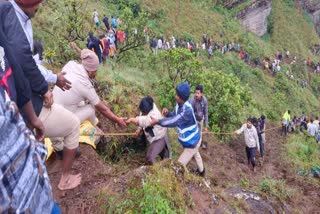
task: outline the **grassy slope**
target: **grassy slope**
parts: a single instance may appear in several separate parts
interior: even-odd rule
[[[198,42],[204,32],[218,42],[239,41],[252,58],[259,56],[273,56],[276,50],[283,51],[288,48],[292,54],[307,57],[312,55],[307,48],[312,44],[319,43],[319,39],[312,28],[303,15],[281,0],[274,0],[271,21],[273,28],[272,34],[259,38],[252,34],[244,31],[238,22],[232,16],[242,5],[230,11],[220,7],[211,8],[200,1],[183,0],[179,1],[161,0],[141,0],[141,4],[150,11],[155,18],[148,23],[159,33],[168,36],[172,34],[192,38]],[[302,111],[309,112],[320,104],[313,91],[299,87],[294,81],[287,80],[286,76],[280,75],[273,77],[258,69],[254,69],[242,62],[235,53],[229,53],[222,55],[215,52],[214,61],[207,61],[205,56],[201,58],[205,66],[235,74],[241,80],[242,84],[250,86],[253,102],[242,114],[243,119],[249,115],[258,115],[265,112],[269,118],[278,118],[289,106],[296,115]],[[105,99],[111,103],[114,111],[124,116],[132,116],[132,112],[136,112],[136,106],[139,99],[146,94],[153,94],[153,87],[161,73],[160,66],[155,66],[151,69],[147,66],[143,66],[143,62],[137,66],[130,66],[126,64],[115,64],[111,62],[99,70],[98,79],[114,85],[104,95]],[[52,35],[42,32],[41,28],[44,27],[50,30],[55,18],[54,13],[46,9],[50,5],[46,4],[38,18],[34,21],[36,37],[45,42],[46,47],[55,48],[55,39]],[[89,15],[94,8],[98,8],[100,14],[107,10],[107,15],[111,15],[113,8],[100,1],[89,2],[87,9]],[[311,81],[315,77],[306,71],[305,66],[291,66],[294,76]],[[292,159],[297,159],[297,166],[306,166],[296,156],[299,149],[298,142],[288,149]],[[221,39],[220,34],[221,29],[225,32],[225,36]],[[174,144],[174,151],[177,151],[179,144]],[[145,56],[147,63],[152,60]],[[183,198],[180,194],[173,197]],[[150,194],[157,192],[152,190]],[[91,28],[87,26],[86,31]]]

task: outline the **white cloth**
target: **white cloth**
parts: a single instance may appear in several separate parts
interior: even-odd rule
[[[9,0],[10,2],[13,6],[15,10],[15,12],[19,20],[22,27],[29,42],[31,51],[33,51],[33,33],[32,24],[30,19],[22,10],[16,3],[14,0]]]
[[[55,87],[53,91],[53,95],[55,99],[55,103],[59,104],[67,109],[72,112],[77,112],[80,107],[80,104],[84,102],[92,105],[93,106],[97,105],[100,101],[99,97],[96,92],[91,82],[87,72],[82,65],[74,61],[70,61],[63,67],[62,72],[66,72],[65,76],[72,84],[71,90],[63,91],[59,87]]]
[[[138,125],[144,129],[150,126],[151,121],[151,117],[158,119],[162,119],[163,117],[161,113],[155,104],[153,104],[153,108],[148,114],[144,116],[139,116],[135,118],[138,120]],[[151,143],[164,137],[167,132],[167,128],[159,126],[160,125],[156,125],[153,127],[154,137],[153,137],[147,132],[145,132],[145,134],[147,138],[147,140]]]
[[[247,147],[252,148],[257,147],[258,152],[260,149],[259,144],[259,140],[256,129],[252,124],[252,127],[250,128],[247,127],[247,124],[243,124],[241,128],[235,132],[238,134],[244,133],[245,141]]]
[[[159,39],[157,45],[158,48],[161,49],[162,49],[162,41],[163,40]]]
[[[39,54],[37,54],[33,56],[34,59],[38,67],[38,68],[43,76],[45,78],[46,82],[53,84],[56,84],[57,80],[57,75],[55,74],[50,70],[49,70],[42,65],[42,60],[39,59]]]
[[[313,123],[314,124],[310,124],[308,127],[308,132],[310,136],[314,137],[316,134],[318,130],[317,125]]]

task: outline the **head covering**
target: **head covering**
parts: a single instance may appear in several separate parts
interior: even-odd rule
[[[186,82],[184,82],[180,84],[176,87],[176,92],[177,94],[182,100],[187,101],[189,99],[190,93],[190,87],[188,83]]]
[[[44,0],[15,0],[16,3],[20,6],[25,8],[29,8],[33,7],[38,4],[39,4]]]
[[[99,64],[99,60],[96,54],[92,51],[88,49],[83,49],[81,52],[81,58],[83,67],[88,71],[97,71]]]
[[[148,114],[153,108],[153,101],[152,97],[148,96],[147,96],[145,97],[141,100],[141,101],[139,105],[139,110],[143,113]]]

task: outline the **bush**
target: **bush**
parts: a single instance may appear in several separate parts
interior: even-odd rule
[[[272,195],[276,196],[279,200],[284,201],[286,201],[294,197],[296,193],[296,190],[290,187],[286,184],[284,180],[276,180],[268,177],[264,177],[260,182],[259,187],[260,192],[263,194]]]

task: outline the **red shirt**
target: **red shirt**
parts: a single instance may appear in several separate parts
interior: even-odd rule
[[[119,30],[117,32],[117,37],[120,42],[123,42],[125,40],[124,36],[124,32]]]

